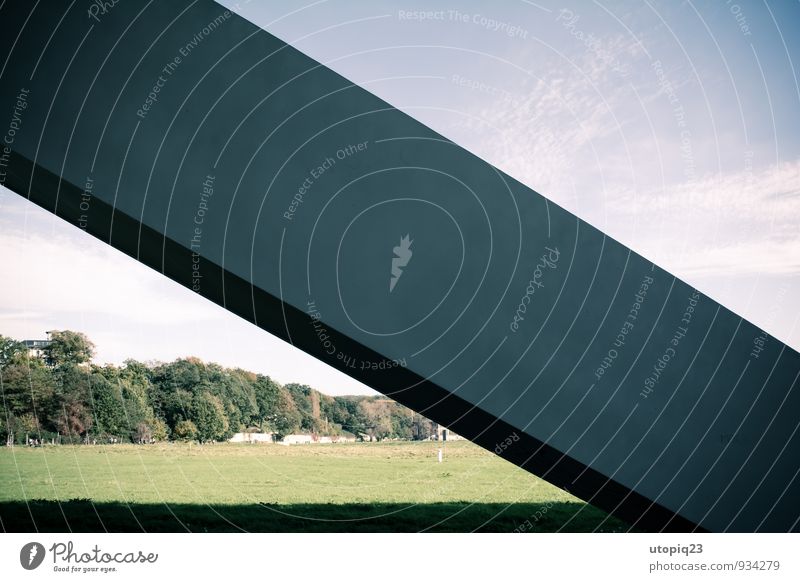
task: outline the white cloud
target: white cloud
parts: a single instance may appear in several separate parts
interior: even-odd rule
[[[630,191],[617,193],[609,199],[609,213],[622,222],[638,217],[657,217],[658,231],[640,231],[637,240],[622,240],[681,276],[731,276],[747,274],[800,275],[800,232],[797,228],[797,221],[800,216],[800,160],[755,172],[747,171],[707,177],[693,182],[640,192],[634,197]]]
[[[85,332],[97,346],[96,363],[119,363],[128,358],[167,361],[191,355],[232,367],[238,367],[270,375],[278,381],[306,383],[328,394],[375,393],[367,387],[236,316],[10,192],[0,188],[0,265],[3,275],[0,291],[0,334],[22,339],[42,338],[47,329],[72,329]]]
[[[177,324],[219,317],[210,309],[198,309],[198,302],[166,292],[170,284],[163,277],[119,252],[74,229],[74,233],[65,234],[63,228],[53,228],[48,218],[39,216],[39,212],[28,215],[27,229],[23,230],[9,227],[11,213],[4,209],[3,229],[0,233],[0,246],[3,250],[3,268],[5,272],[25,275],[5,278],[0,290],[0,303],[29,312],[27,316],[53,309],[54,292],[59,297],[58,311],[83,313],[90,309],[93,315],[112,315],[117,318],[129,317],[143,323]],[[76,278],[89,279],[92,285],[71,285],[66,282]],[[148,310],[136,308],[143,304],[148,305]],[[50,234],[43,234],[49,225]]]

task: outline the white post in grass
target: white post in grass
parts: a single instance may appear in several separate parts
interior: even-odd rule
[[[442,463],[443,459],[443,453],[441,448],[439,448],[438,451],[438,462],[441,463]]]

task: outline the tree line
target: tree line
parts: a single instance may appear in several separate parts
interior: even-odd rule
[[[228,440],[235,432],[274,432],[279,439],[288,434],[301,433],[333,436],[351,433],[359,438],[421,440],[431,437],[433,426],[430,421],[407,408],[382,396],[328,396],[306,385],[291,383],[282,385],[265,375],[205,362],[193,357],[181,358],[169,363],[145,363],[130,359],[121,366],[92,364],[95,346],[84,333],[66,330],[49,332],[49,343],[35,352],[19,341],[0,335],[0,392],[3,409],[0,419],[0,433],[7,442],[24,443],[28,440],[67,443],[126,442],[145,443],[168,440],[210,442]]]

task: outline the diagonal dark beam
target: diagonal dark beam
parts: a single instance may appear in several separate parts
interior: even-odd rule
[[[7,145],[0,158],[0,180],[5,186],[214,302],[511,461],[639,527],[654,530],[789,531],[798,529],[798,426],[800,357],[798,353],[588,224],[364,90],[210,0],[92,7],[7,0],[0,12],[0,118]]]

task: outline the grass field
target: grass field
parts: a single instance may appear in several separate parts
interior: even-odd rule
[[[96,446],[17,447],[0,449],[0,524],[4,531],[370,531],[553,531],[625,531],[628,526],[467,441],[446,443],[444,463],[437,463],[437,442],[367,443],[292,446],[236,444],[198,445],[170,444],[144,446],[126,445]]]

